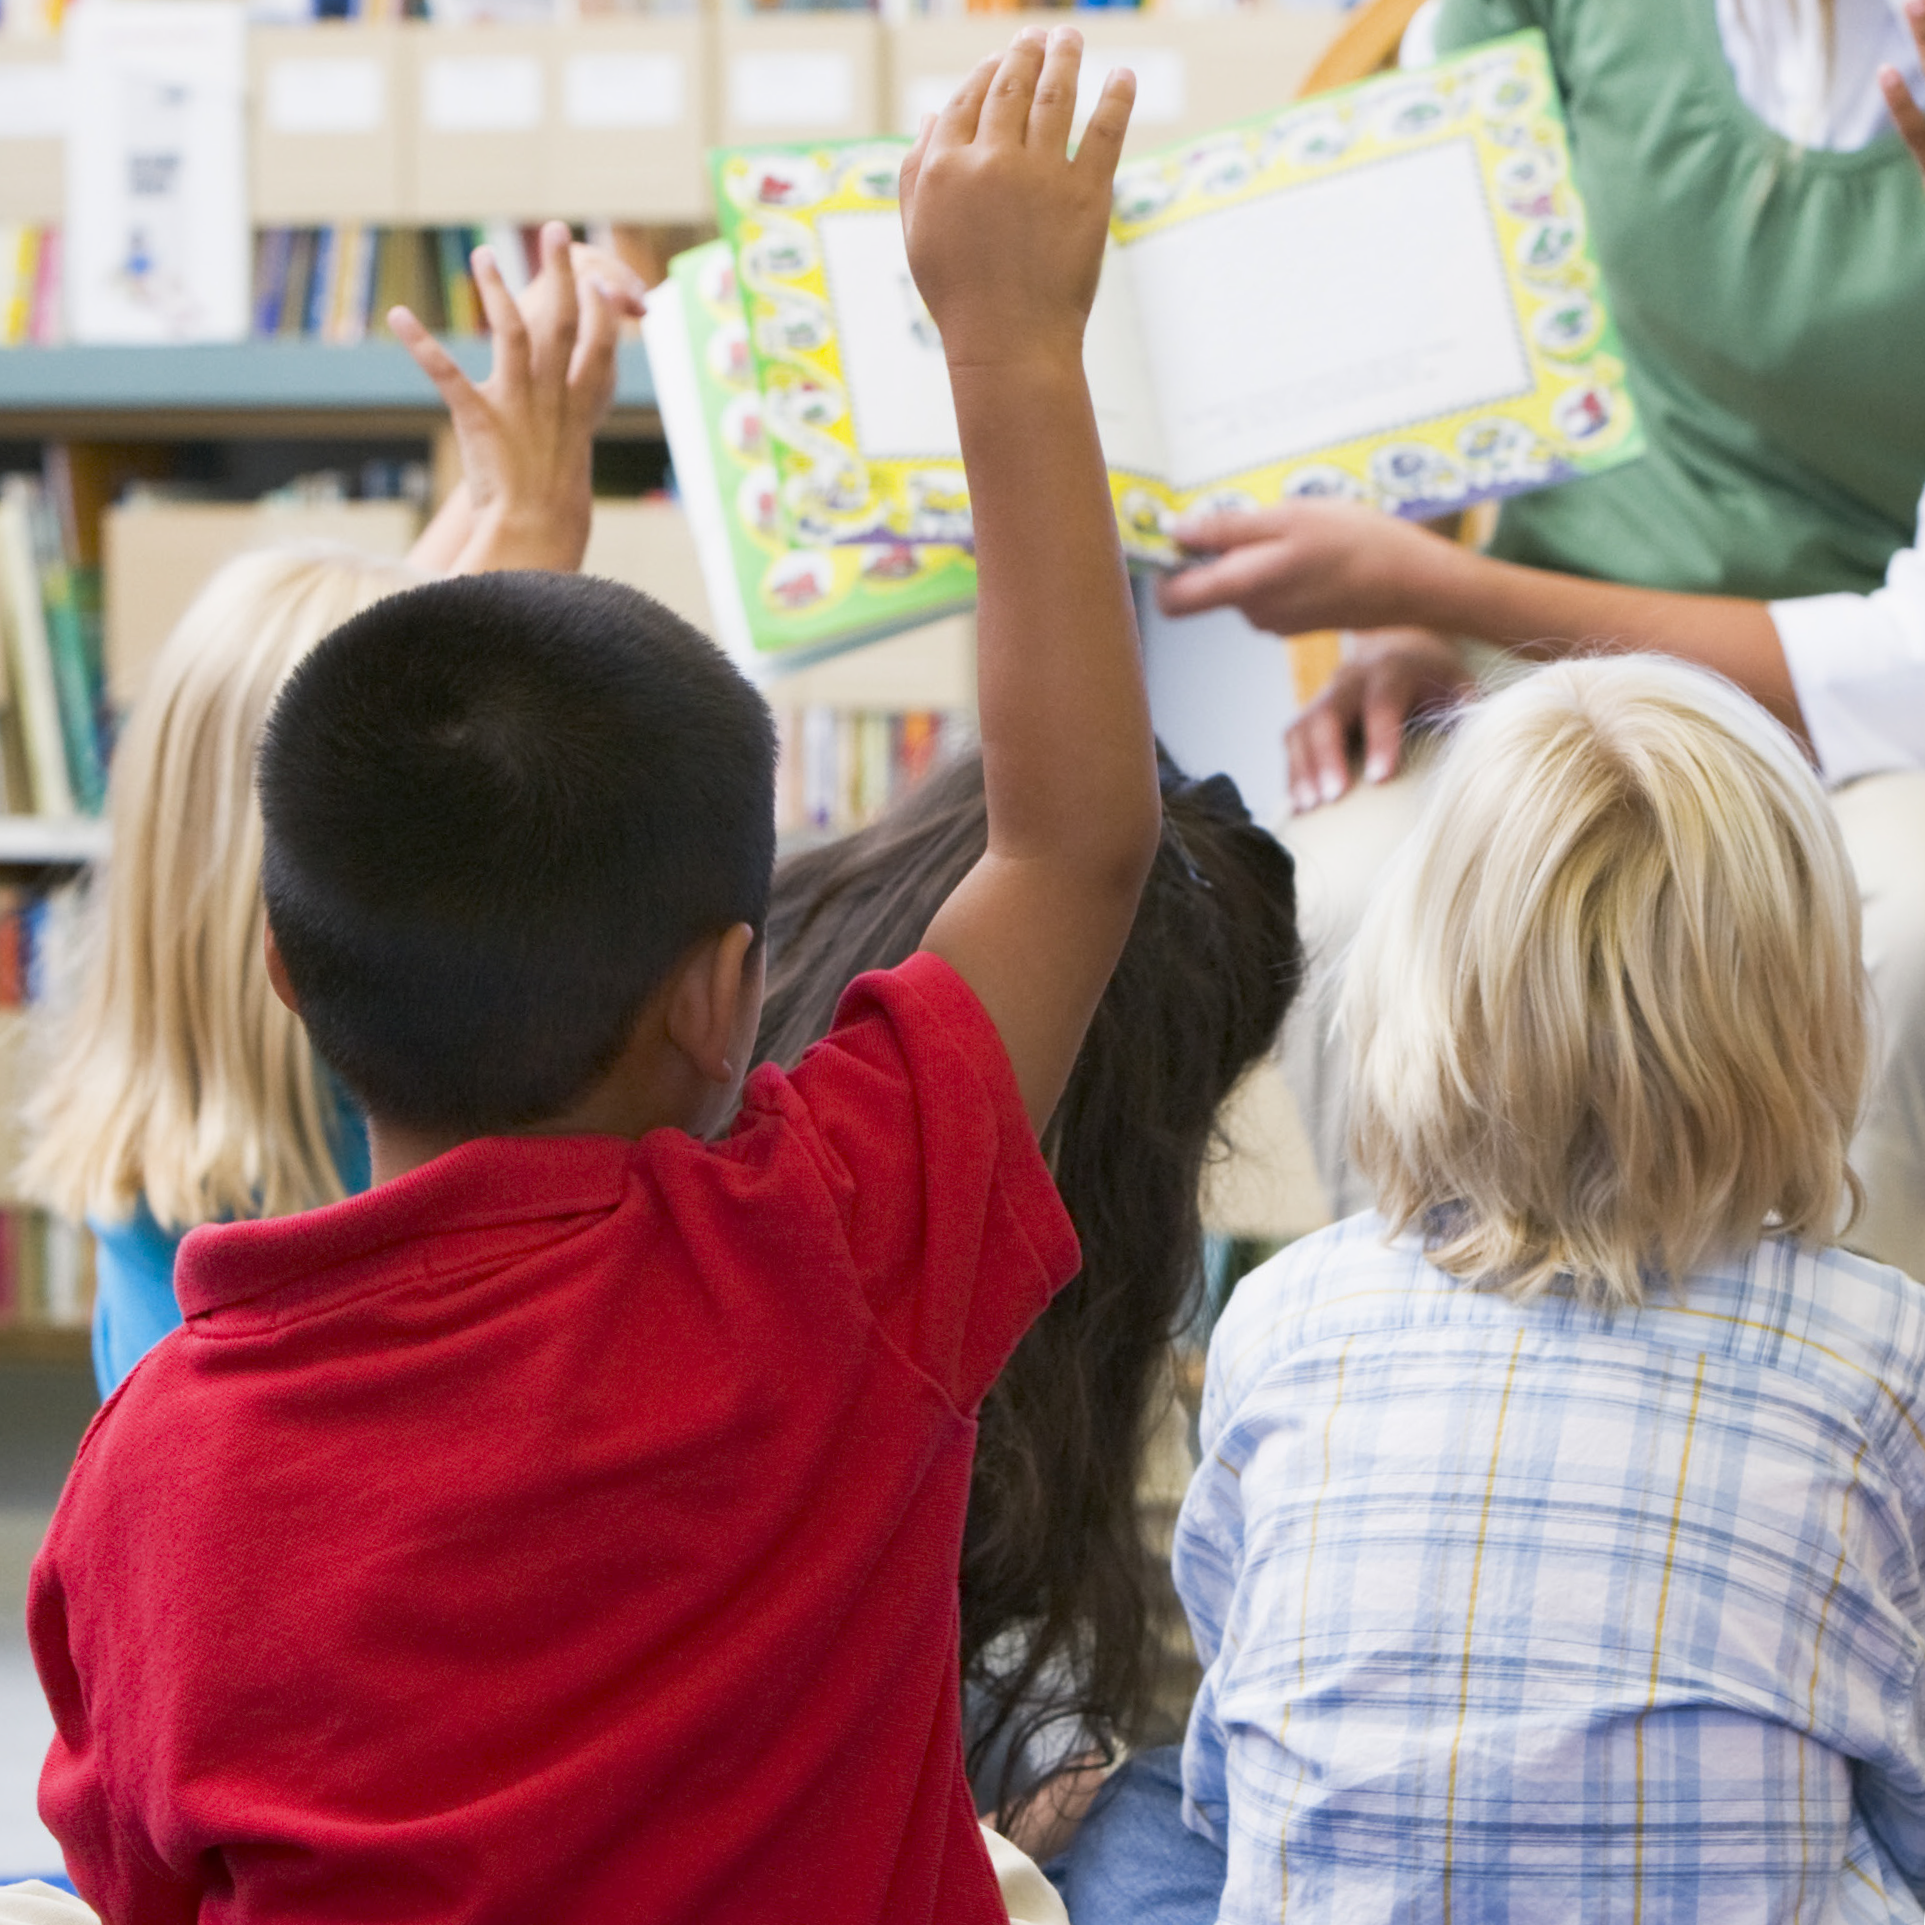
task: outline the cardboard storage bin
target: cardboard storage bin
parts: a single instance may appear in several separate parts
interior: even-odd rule
[[[65,166],[64,156],[68,92],[58,41],[0,38],[0,221],[52,225],[64,220]]]
[[[882,132],[881,31],[872,15],[784,13],[724,18],[719,25],[719,139],[721,145],[855,138]]]
[[[468,27],[412,25],[405,34],[412,48],[414,219],[425,225],[502,220],[530,222],[561,212],[548,199],[549,151],[555,135],[554,28],[496,25]]]
[[[411,217],[409,116],[413,105],[407,79],[408,38],[393,24],[328,21],[313,26],[256,28],[249,36],[251,217],[259,225],[317,225],[347,222],[397,224]]]
[[[400,557],[411,547],[420,529],[419,511],[404,501],[374,501],[304,506],[146,501],[109,509],[103,521],[105,652],[109,697],[123,711],[136,696],[146,669],[182,614],[211,575],[228,560],[243,552],[300,541],[335,541],[374,555]]]
[[[703,153],[709,141],[710,25],[696,16],[588,19],[555,30],[551,52],[551,98],[556,104],[545,186],[548,211],[568,219],[679,222],[703,219],[709,208]]]

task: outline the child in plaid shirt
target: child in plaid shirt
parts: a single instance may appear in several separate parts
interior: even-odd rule
[[[1906,1276],[1827,1245],[1857,1187],[1845,1162],[1866,1060],[1856,889],[1818,782],[1784,731],[1731,686],[1672,661],[1634,657],[1547,667],[1475,712],[1449,752],[1424,821],[1359,934],[1340,1016],[1352,1054],[1356,1149],[1382,1207],[1296,1244],[1241,1284],[1211,1344],[1198,1472],[1179,1522],[1175,1573],[1207,1672],[1180,1763],[1153,1756],[1125,1773],[1079,1839],[1068,1895],[1078,1925],[1134,1914],[1181,1921],[1664,1921],[1919,1920],[1925,1885],[1925,1743],[1918,1718],[1925,1633],[1925,1294]]]

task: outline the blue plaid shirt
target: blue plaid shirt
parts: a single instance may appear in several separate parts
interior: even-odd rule
[[[1206,1672],[1185,1748],[1186,1817],[1228,1849],[1223,1922],[1453,1925],[1920,1920],[1925,1881],[1925,1584],[1925,1290],[1896,1270],[1778,1238],[1634,1312],[1600,1313],[1553,1295],[1525,1304],[1456,1283],[1366,1215],[1305,1239],[1242,1281],[1211,1344],[1198,1470],[1177,1527],[1176,1576]]]

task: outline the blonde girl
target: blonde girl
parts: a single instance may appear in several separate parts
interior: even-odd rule
[[[371,603],[442,570],[578,566],[588,528],[591,437],[613,393],[616,315],[640,305],[627,271],[552,224],[544,233],[542,269],[517,307],[490,252],[478,250],[474,269],[495,339],[495,370],[477,388],[404,309],[390,318],[447,400],[462,447],[466,482],[405,563],[375,560],[338,548],[294,547],[241,556],[205,586],[156,659],[122,733],[109,786],[114,852],[103,879],[78,996],[33,1109],[33,1145],[22,1172],[26,1190],[58,1213],[87,1219],[98,1242],[94,1361],[103,1396],[180,1319],[172,1288],[174,1254],[185,1231],[207,1221],[311,1209],[368,1186],[367,1150],[360,1122],[268,985],[262,956],[261,823],[251,781],[260,728],[285,677],[329,631]]]
[[[1925,1882],[1925,1745],[1917,1699],[1925,1626],[1925,1293],[1906,1275],[1836,1248],[1857,1191],[1846,1160],[1865,1081],[1866,1024],[1857,891],[1832,810],[1792,738],[1735,687],[1673,660],[1627,657],[1548,666],[1474,710],[1445,754],[1421,823],[1379,887],[1347,965],[1341,1014],[1353,1085],[1354,1152],[1383,1205],[1301,1241],[1239,1284],[1210,1348],[1197,1472],[1179,1522],[1174,1570],[1206,1670],[1179,1770],[1144,1768],[1099,1810],[1078,1849],[1149,1918],[1369,1925],[1407,1919],[1916,1920]],[[1123,1917],[1070,1884],[1077,1925]],[[1186,1867],[1187,1895],[1145,1885]]]

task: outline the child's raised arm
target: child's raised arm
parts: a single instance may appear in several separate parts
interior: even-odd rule
[[[921,135],[902,169],[902,206],[910,267],[944,341],[969,483],[979,564],[978,687],[988,815],[988,852],[936,914],[923,942],[968,981],[1000,1031],[1031,1121],[1040,1129],[1058,1101],[1091,1016],[1126,938],[1159,833],[1160,803],[1136,626],[1081,354],[1107,236],[1112,182],[1133,98],[1133,77],[1112,73],[1072,160],[1067,154],[1082,46],[1077,32],[1025,29],[1001,58],[985,61]]]

